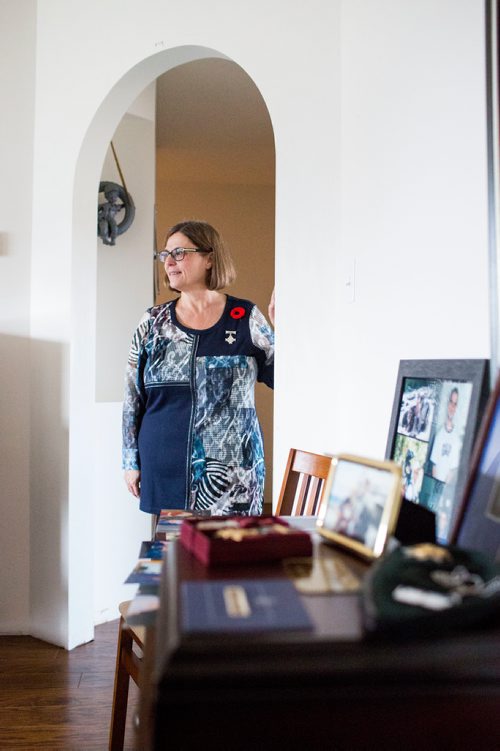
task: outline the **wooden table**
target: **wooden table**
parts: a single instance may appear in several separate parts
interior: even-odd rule
[[[161,603],[156,629],[151,629],[147,637],[141,696],[139,751],[200,749],[209,743],[231,750],[289,749],[426,749],[500,749],[500,635],[498,631],[471,632],[437,639],[389,643],[369,643],[364,639],[359,594],[302,596],[303,601],[315,625],[312,633],[276,631],[258,635],[205,635],[185,637],[178,627],[178,594],[181,581],[284,576],[281,562],[207,569],[176,542],[168,548],[161,588]],[[339,556],[361,576],[367,566],[315,540],[315,556]]]

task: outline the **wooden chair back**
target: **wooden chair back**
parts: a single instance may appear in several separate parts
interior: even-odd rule
[[[139,675],[143,654],[146,629],[140,626],[130,626],[127,622],[127,615],[131,600],[119,604],[120,620],[118,634],[118,639],[113,699],[108,750],[113,751],[123,751],[124,746],[129,688],[130,677],[139,686]],[[136,644],[137,651],[133,650]]]
[[[289,454],[276,511],[276,515],[289,516],[302,515],[300,516],[318,515],[322,507],[325,484],[331,465],[331,457],[291,448]]]

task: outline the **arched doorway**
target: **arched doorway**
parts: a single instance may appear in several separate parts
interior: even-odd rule
[[[112,609],[122,597],[115,592],[120,589],[123,579],[112,567],[109,544],[127,546],[136,553],[137,541],[148,536],[148,519],[132,511],[126,528],[120,528],[122,504],[130,502],[122,485],[116,446],[120,407],[117,402],[107,405],[110,436],[109,444],[97,446],[88,438],[95,434],[95,373],[99,364],[96,358],[96,294],[97,254],[91,251],[96,245],[96,192],[105,152],[119,122],[129,106],[143,90],[162,74],[197,61],[227,61],[227,57],[216,51],[199,47],[184,47],[163,51],[142,61],[127,73],[109,93],[92,119],[81,148],[75,174],[73,206],[72,285],[72,306],[74,325],[71,340],[70,400],[69,505],[67,517],[68,553],[68,629],[67,646],[71,648],[92,638],[94,622],[94,575],[109,579],[109,604]],[[102,483],[88,468],[95,467],[95,451],[110,451],[107,458],[109,474],[120,479],[103,490]],[[134,285],[130,279],[130,290],[120,289],[123,301]],[[89,549],[94,550],[94,566],[89,565]],[[103,557],[109,562],[106,570],[99,569]],[[111,610],[102,620],[113,617]]]
[[[267,107],[258,88],[245,71],[233,61],[217,58],[206,58],[173,68],[157,79],[156,143],[156,219],[158,242],[162,242],[167,229],[181,219],[191,217],[204,219],[220,229],[235,259],[238,276],[230,291],[237,296],[252,299],[265,314],[274,284],[275,159],[274,134]],[[259,383],[255,394],[266,447],[266,475],[265,508],[271,514],[272,496],[272,452],[273,405],[272,392]],[[161,283],[163,271],[160,263],[157,296],[157,302],[174,297]]]

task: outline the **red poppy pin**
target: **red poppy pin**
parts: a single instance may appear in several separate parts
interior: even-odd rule
[[[234,307],[230,312],[230,316],[234,319],[239,319],[245,316],[245,309],[242,307],[237,306],[239,307]]]

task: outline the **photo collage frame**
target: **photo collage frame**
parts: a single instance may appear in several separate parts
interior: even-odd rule
[[[478,425],[478,421],[486,402],[488,391],[488,360],[405,360],[400,362],[385,458],[395,460],[402,468],[402,492],[405,500],[424,506],[436,515],[436,540],[446,545],[454,537],[474,439]]]

